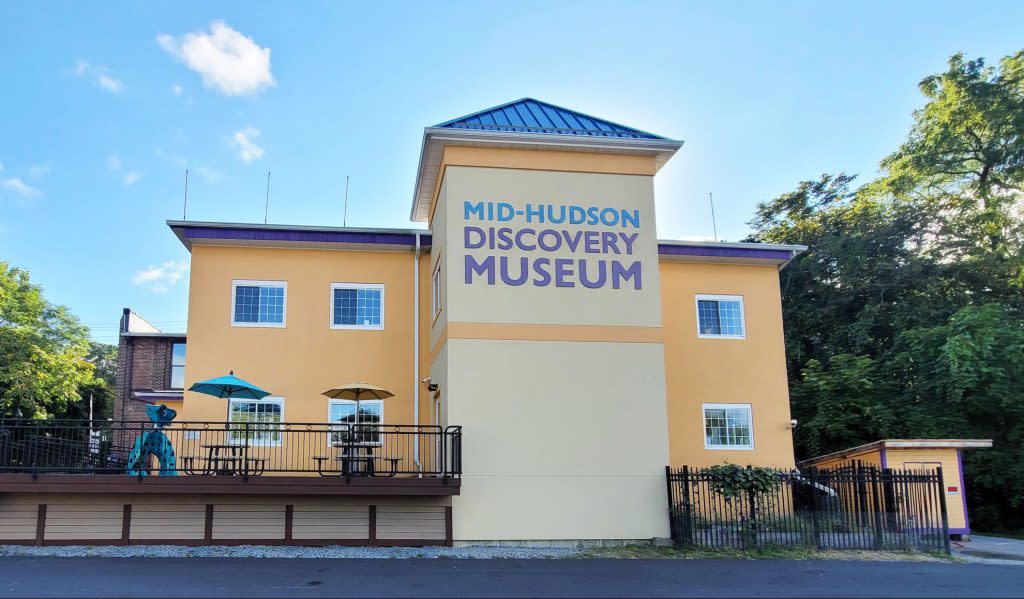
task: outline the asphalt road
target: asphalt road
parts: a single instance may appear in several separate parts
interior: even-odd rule
[[[429,597],[441,596],[646,597],[734,596],[757,597],[1024,597],[1024,567],[978,564],[898,562],[659,560],[387,560],[242,559],[74,558],[9,557],[0,559],[0,597],[265,597],[406,596]]]

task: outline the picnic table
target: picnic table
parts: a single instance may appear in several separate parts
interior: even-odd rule
[[[197,468],[194,462],[198,458],[185,456],[186,470],[193,474],[200,474],[222,476],[238,476],[261,475],[265,469],[267,459],[249,456],[250,445],[238,443],[224,443],[222,444],[204,444],[200,447],[205,450],[207,455],[203,458],[204,464],[202,468]]]
[[[377,476],[375,461],[379,459],[389,462],[390,467],[386,476],[393,477],[397,474],[397,466],[402,458],[382,457],[374,456],[374,449],[381,447],[379,442],[347,442],[341,441],[331,443],[331,446],[337,450],[337,455],[332,458],[324,456],[315,456],[314,460],[318,463],[318,470],[321,476],[335,475],[348,477],[357,476],[365,476],[370,477]],[[337,461],[341,468],[337,471],[325,471],[324,464],[327,460]]]

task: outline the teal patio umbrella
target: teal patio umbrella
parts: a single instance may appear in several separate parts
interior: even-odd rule
[[[260,399],[270,395],[270,393],[246,381],[234,376],[233,370],[227,375],[195,383],[187,390],[209,395],[220,398],[228,399],[227,417],[226,421],[230,421],[230,398]]]

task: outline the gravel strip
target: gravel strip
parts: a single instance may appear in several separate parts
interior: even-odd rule
[[[124,546],[32,546],[0,545],[0,556],[95,557],[123,558],[128,557],[183,558],[256,558],[401,559],[419,558],[438,559],[556,559],[573,557],[582,550],[573,548],[551,547],[538,548],[528,547],[493,546],[445,547],[357,547],[335,546],[320,547],[236,546],[207,546],[197,547],[154,545]]]

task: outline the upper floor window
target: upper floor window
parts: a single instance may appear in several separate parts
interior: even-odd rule
[[[332,306],[331,311],[331,328],[346,329],[372,329],[379,330],[384,328],[383,315],[384,289],[383,285],[376,284],[334,283],[331,287]]]
[[[268,327],[284,327],[286,316],[286,299],[287,283],[278,281],[259,281],[237,280],[233,282],[233,299],[232,325],[237,326]]]
[[[184,379],[186,344],[182,343],[173,343],[172,346],[170,372],[170,380],[169,389],[183,389],[184,385]]]
[[[442,308],[442,286],[442,267],[441,267],[440,258],[432,276],[432,316],[436,317]]]
[[[753,449],[753,443],[751,409],[750,404],[703,404],[703,412],[706,449],[739,449],[748,450]]]
[[[745,328],[743,304],[743,298],[739,296],[713,295],[698,295],[696,301],[698,328],[698,336],[702,338],[724,338],[741,339],[745,338]]]

